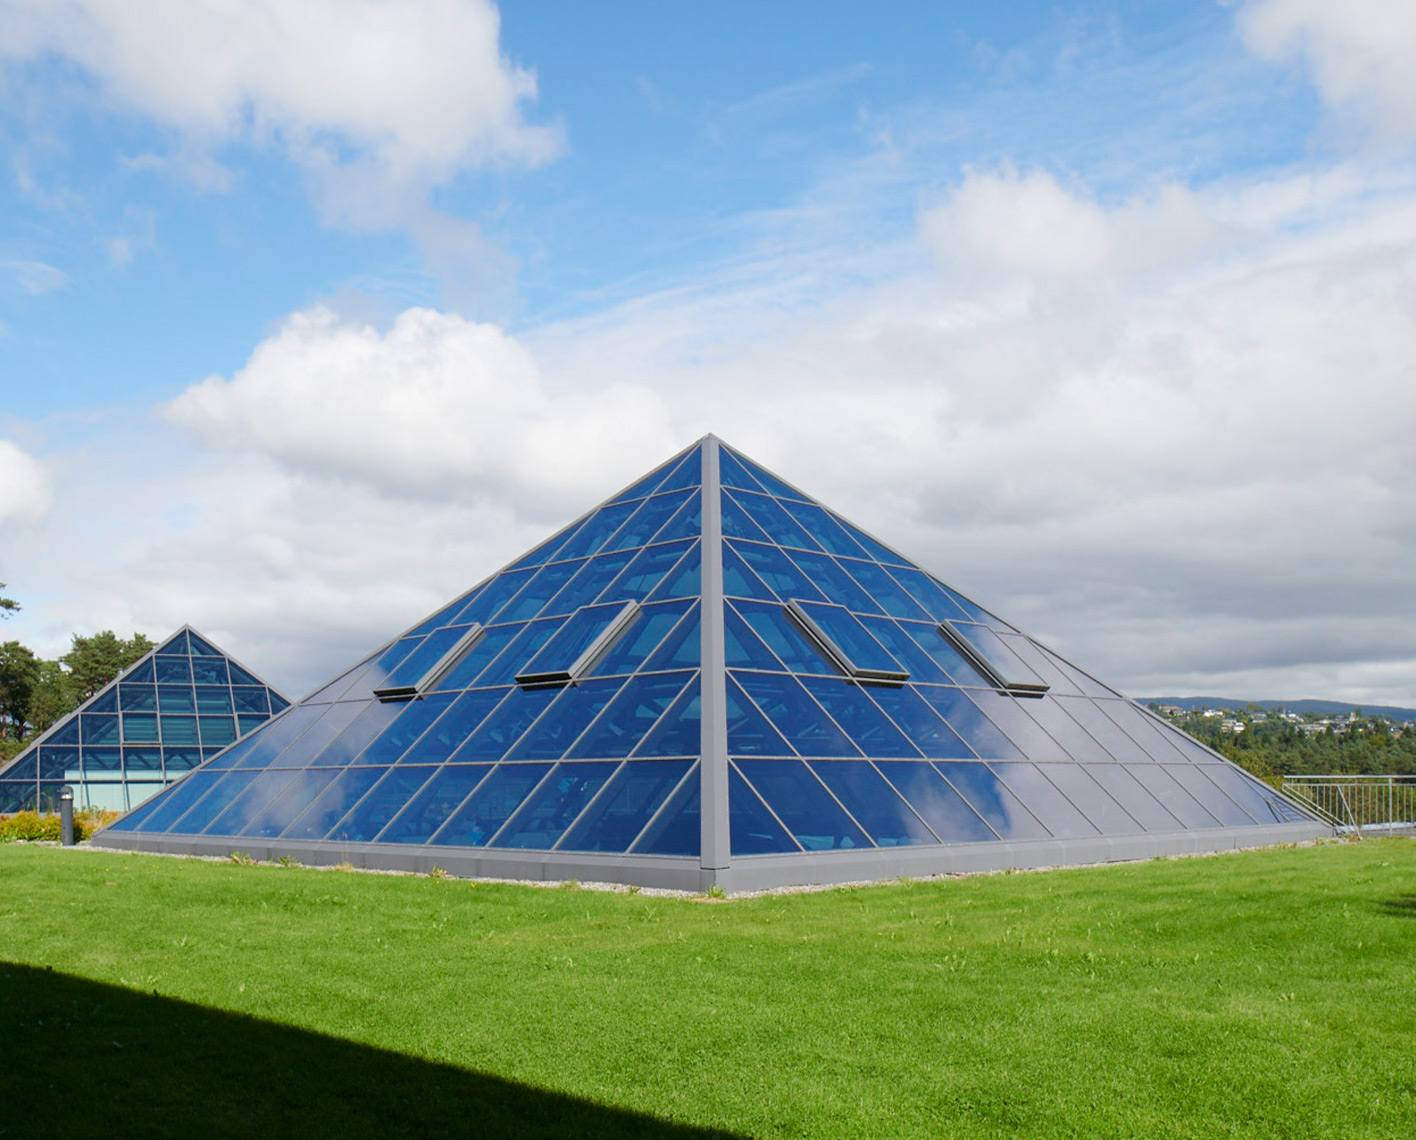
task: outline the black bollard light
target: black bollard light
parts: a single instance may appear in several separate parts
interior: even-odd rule
[[[62,786],[59,793],[61,824],[61,845],[66,846],[74,846],[73,788],[67,784]]]

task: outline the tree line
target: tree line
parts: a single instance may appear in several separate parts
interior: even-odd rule
[[[73,634],[69,651],[50,661],[15,639],[0,642],[0,760],[13,757],[33,740],[115,678],[122,671],[154,648],[154,643],[140,632],[124,639],[108,629],[89,636]],[[18,602],[0,594],[0,621],[21,609]]]

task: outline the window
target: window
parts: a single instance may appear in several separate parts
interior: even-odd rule
[[[910,675],[881,643],[843,606],[791,599],[787,606],[788,613],[845,673],[859,679],[904,682]]]
[[[1017,694],[1042,694],[1051,687],[1009,647],[997,633],[982,624],[964,621],[944,620],[939,627],[949,641],[973,664],[1002,690]]]

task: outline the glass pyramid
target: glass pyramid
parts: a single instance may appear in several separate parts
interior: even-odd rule
[[[0,770],[0,814],[29,809],[57,812],[59,791],[65,783],[73,787],[75,808],[100,808],[127,812],[289,707],[284,697],[193,630],[184,626],[51,728]]]
[[[893,874],[1128,858],[1324,835],[1327,827],[1297,805],[1097,681],[710,435],[428,618],[103,833],[97,842],[129,848],[252,854],[494,876],[600,879],[691,888],[839,881]]]

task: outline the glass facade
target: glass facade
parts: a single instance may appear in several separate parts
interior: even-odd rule
[[[710,438],[676,457],[207,763],[194,777],[128,815],[111,830],[143,834],[693,858],[699,855],[706,765],[720,765],[714,787],[727,798],[731,858],[1047,839],[1074,839],[1308,821],[1290,802],[1090,677],[757,464]],[[117,755],[149,740],[197,755],[218,702],[175,673],[170,703],[159,685],[89,715],[99,747]],[[722,645],[723,672],[701,669],[704,642]],[[166,719],[195,742],[172,743]],[[704,707],[719,708],[720,722],[704,725]],[[705,456],[719,474],[705,482]]]
[[[0,814],[29,809],[57,811],[59,790],[65,783],[73,787],[75,807],[129,811],[289,707],[288,700],[195,632],[186,627],[171,636],[0,769]]]

